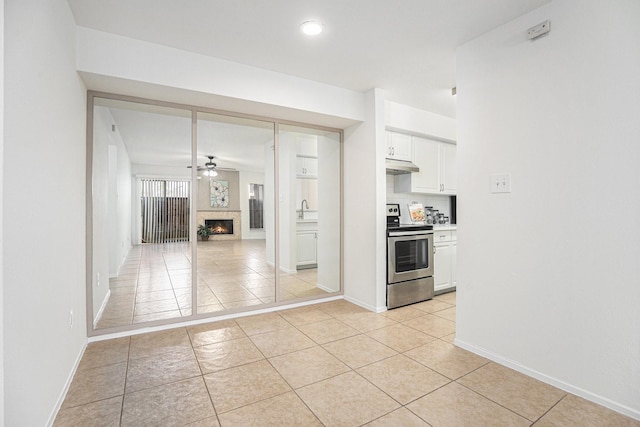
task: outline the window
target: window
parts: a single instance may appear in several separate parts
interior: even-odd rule
[[[249,201],[250,229],[263,229],[263,204],[264,186],[261,184],[249,184]]]

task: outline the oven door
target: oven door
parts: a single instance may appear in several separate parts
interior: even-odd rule
[[[390,231],[388,238],[388,284],[391,284],[411,280],[433,276],[433,231]]]

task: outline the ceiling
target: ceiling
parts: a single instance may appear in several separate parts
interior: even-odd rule
[[[397,2],[386,0],[274,0],[264,1],[232,0],[191,0],[183,2],[172,0],[68,0],[78,25],[262,68],[358,91],[380,88],[386,91],[386,99],[446,116],[455,117],[456,111],[455,98],[451,96],[451,88],[456,85],[456,47],[551,0],[404,0]],[[299,33],[299,24],[310,19],[321,20],[326,30],[319,36],[312,38]]]
[[[108,109],[116,129],[124,144],[131,163],[137,165],[172,167],[181,175],[190,173],[186,167],[192,164],[191,147],[191,111],[167,107],[102,98],[95,98],[95,106]],[[229,168],[246,171],[265,171],[265,146],[273,146],[274,127],[272,123],[248,119],[199,112],[197,123],[197,166],[204,166],[208,155],[216,156],[215,162],[219,168]]]

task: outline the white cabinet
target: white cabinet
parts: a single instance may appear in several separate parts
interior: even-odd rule
[[[301,231],[297,231],[297,266],[308,266],[317,264],[317,231],[311,231],[307,230]]]
[[[434,289],[436,293],[448,290],[453,288],[457,285],[456,278],[456,253],[457,249],[456,244],[456,231],[440,231],[436,230],[434,233]]]
[[[300,135],[295,137],[296,154],[305,157],[317,157],[317,136],[313,135]]]
[[[404,174],[396,176],[395,185],[395,191],[402,193],[421,193],[451,195],[456,195],[456,145],[427,139],[418,137],[412,137],[413,143],[413,162],[419,167],[420,171],[416,173]]]
[[[412,161],[413,152],[412,145],[412,137],[409,135],[390,131],[386,131],[386,143],[387,149],[386,153],[386,158],[407,161]]]
[[[317,158],[296,156],[296,175],[300,177],[317,177],[318,171],[318,162]]]
[[[456,180],[457,176],[456,162],[457,162],[456,154],[457,146],[453,144],[445,143],[440,143],[440,168],[441,188],[441,192],[445,194],[455,195],[457,190]]]

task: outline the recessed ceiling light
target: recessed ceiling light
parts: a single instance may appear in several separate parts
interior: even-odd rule
[[[307,35],[314,36],[319,34],[323,31],[324,27],[325,26],[321,23],[317,21],[306,21],[301,24],[300,29],[303,33]]]

